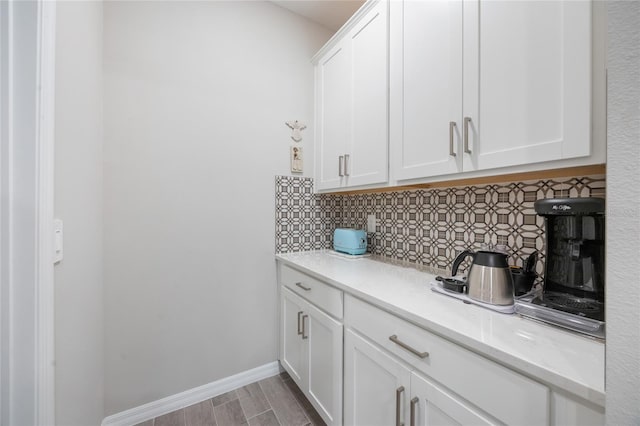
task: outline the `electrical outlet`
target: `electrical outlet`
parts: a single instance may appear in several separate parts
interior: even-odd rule
[[[374,214],[371,214],[367,216],[367,232],[372,233],[374,233],[376,230],[376,218]]]

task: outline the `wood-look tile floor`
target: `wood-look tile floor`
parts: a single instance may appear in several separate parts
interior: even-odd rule
[[[202,402],[164,415],[137,425],[139,426],[239,426],[243,425],[254,426],[325,426],[325,423],[288,374],[284,373],[262,380]]]

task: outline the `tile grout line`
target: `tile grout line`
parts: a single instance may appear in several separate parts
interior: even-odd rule
[[[265,396],[265,398],[270,407],[270,408],[273,412],[276,419],[279,425],[283,426],[281,421],[278,416],[275,409],[274,409],[269,397],[262,387],[260,382],[257,382],[258,385],[261,390]]]
[[[245,417],[247,420],[248,421],[249,419],[253,419],[258,416],[263,414],[269,411],[273,411],[273,407],[272,409],[271,407],[249,418],[246,417],[246,413],[245,412]],[[275,416],[275,412],[274,410],[274,414]]]
[[[291,396],[300,409],[307,420],[307,424],[312,422],[308,415],[306,410],[300,403],[289,387],[286,384],[280,375],[279,374],[279,378],[286,390]]]
[[[218,425],[218,420],[216,414],[216,410],[217,412],[215,405],[213,403],[213,399],[210,399],[211,405],[212,405],[214,421],[215,421],[216,425]]]
[[[237,389],[235,390],[238,402],[239,407],[240,405],[241,412],[245,420],[245,422],[248,426],[249,421],[249,417],[248,419],[245,411],[240,401],[241,398],[237,392]],[[229,402],[231,402],[230,400]]]
[[[215,407],[214,407],[212,398],[211,397],[208,401],[211,407],[211,411],[214,423],[217,426],[218,424],[217,420],[215,416]]]

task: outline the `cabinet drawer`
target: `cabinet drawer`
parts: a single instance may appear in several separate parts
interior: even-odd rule
[[[509,424],[528,425],[549,423],[549,391],[547,387],[451,342],[369,304],[347,295],[345,299],[345,325],[358,331],[414,367],[501,421]],[[389,336],[396,336],[398,344],[391,341]],[[413,354],[410,348],[423,355]]]
[[[343,295],[342,291],[328,285],[306,274],[285,265],[281,265],[280,274],[281,284],[285,286],[336,318],[343,319]]]

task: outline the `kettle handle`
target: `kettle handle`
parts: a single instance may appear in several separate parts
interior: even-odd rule
[[[475,257],[475,253],[469,250],[465,250],[459,254],[455,259],[453,263],[452,268],[451,277],[456,276],[459,267],[464,260],[467,256],[471,256],[473,258]]]

